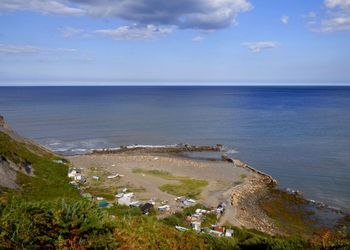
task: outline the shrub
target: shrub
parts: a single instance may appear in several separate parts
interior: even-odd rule
[[[43,248],[71,248],[75,249],[112,247],[116,246],[116,241],[113,236],[113,225],[110,221],[107,213],[90,202],[85,202],[81,201],[73,203],[66,203],[65,201],[49,202],[27,202],[10,200],[9,204],[1,211],[0,224],[2,231],[0,235],[0,245],[7,248]]]

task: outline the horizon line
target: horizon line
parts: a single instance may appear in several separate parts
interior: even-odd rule
[[[156,83],[146,82],[143,83],[139,82],[127,83],[123,82],[109,83],[104,82],[100,83],[88,83],[84,82],[68,83],[67,84],[60,82],[45,83],[41,84],[35,83],[0,83],[0,87],[103,87],[114,86],[116,87],[121,86],[140,87],[144,86],[145,87],[149,86],[150,87],[155,86],[159,87],[176,86],[186,86],[190,87],[199,86],[217,87],[232,86],[350,86],[350,83],[287,83],[289,82],[283,83],[231,83],[199,82],[192,82],[179,82],[175,83],[167,82]]]

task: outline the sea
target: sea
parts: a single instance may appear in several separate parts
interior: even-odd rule
[[[0,113],[17,132],[36,141],[57,152],[64,154],[80,154],[92,149],[138,144],[147,145],[170,145],[184,143],[199,145],[210,145],[223,144],[233,156],[273,176],[278,182],[279,187],[302,191],[306,197],[350,212],[350,87],[306,86],[285,87],[267,86],[116,86],[80,86],[78,87],[0,87]]]

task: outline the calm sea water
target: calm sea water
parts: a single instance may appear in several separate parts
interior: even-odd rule
[[[350,210],[350,87],[13,87],[2,87],[0,91],[0,114],[4,115],[13,128],[23,135],[33,139],[56,151],[82,152],[87,149],[133,144],[166,144],[185,143],[206,145],[223,144],[237,151],[235,156],[272,175],[278,180],[281,187],[288,187],[303,191],[306,197]]]

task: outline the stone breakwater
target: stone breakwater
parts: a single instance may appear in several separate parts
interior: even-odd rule
[[[110,148],[96,149],[89,153],[87,154],[112,154],[129,152],[152,153],[172,153],[193,152],[203,152],[208,151],[215,152],[219,152],[223,149],[221,145],[211,146],[198,146],[186,144],[177,144],[175,145],[137,145],[123,146],[116,148]]]
[[[237,159],[227,158],[225,160],[232,162],[235,167],[240,167],[246,169],[257,174],[255,176],[251,177],[241,184],[233,187],[231,194],[231,205],[236,208],[235,218],[239,223],[241,225],[248,228],[254,228],[267,233],[274,235],[281,232],[274,224],[273,220],[269,217],[260,209],[259,204],[260,199],[265,197],[270,193],[270,188],[274,188],[277,184],[277,181],[271,176],[263,172],[258,170]]]
[[[251,171],[258,174],[259,175],[264,179],[264,182],[270,185],[275,186],[277,185],[277,180],[275,180],[272,176],[265,173],[250,166],[239,160],[233,160],[234,165],[238,167],[242,167]]]
[[[233,163],[235,167],[241,167],[247,169],[247,170],[255,173],[262,177],[266,182],[267,183],[273,186],[276,186],[277,184],[277,180],[275,180],[272,176],[265,173],[259,170],[252,167],[245,163],[240,160],[227,157],[228,156],[223,155],[222,158],[222,159]]]

